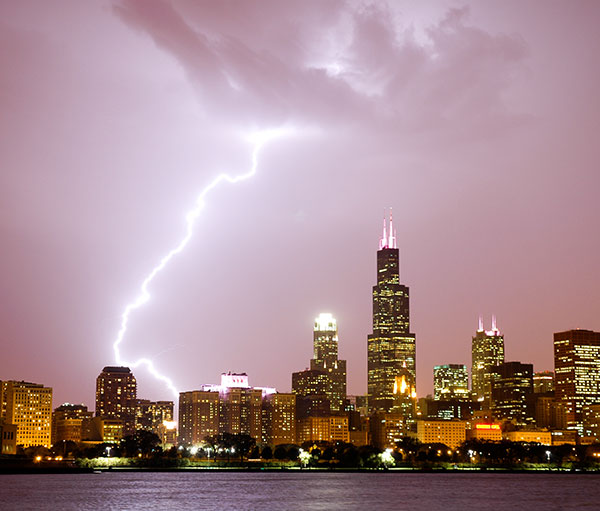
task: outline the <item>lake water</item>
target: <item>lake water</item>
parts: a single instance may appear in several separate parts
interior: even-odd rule
[[[521,473],[517,474],[461,473],[397,473],[264,472],[260,473],[192,471],[188,472],[111,472],[88,474],[0,475],[0,510],[167,510],[217,509],[226,510],[352,510],[359,509],[370,511],[382,509],[434,511],[471,510],[509,511],[522,510],[546,511],[559,510],[600,510],[600,475]]]

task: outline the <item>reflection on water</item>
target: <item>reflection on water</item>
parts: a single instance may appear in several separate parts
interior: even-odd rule
[[[111,509],[118,510],[211,509],[234,510],[294,510],[365,509],[369,511],[384,509],[438,511],[489,509],[495,511],[526,509],[553,510],[600,510],[600,476],[567,474],[467,474],[284,472],[266,472],[260,473],[196,471],[192,472],[67,474],[61,475],[0,475],[0,510],[80,510]]]

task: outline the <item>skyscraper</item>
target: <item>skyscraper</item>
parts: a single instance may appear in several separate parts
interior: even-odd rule
[[[462,364],[447,364],[443,365],[434,366],[434,400],[464,399],[469,399],[468,382],[468,375],[467,366]]]
[[[401,413],[410,420],[414,418],[414,405],[416,394],[416,335],[410,332],[409,309],[409,288],[400,283],[399,256],[392,216],[390,212],[389,231],[385,220],[377,254],[377,283],[373,288],[373,331],[368,337],[367,347],[368,363],[368,396],[370,413],[381,412]]]
[[[338,334],[337,323],[334,317],[328,313],[321,313],[315,320],[314,326],[313,343],[313,349],[314,355],[310,362],[311,370],[321,371],[329,376],[330,382],[330,387],[326,392],[330,402],[331,412],[343,411],[343,406],[346,395],[346,360],[342,360],[338,359]]]
[[[123,421],[123,435],[126,436],[135,433],[135,426],[137,402],[137,385],[134,375],[128,367],[120,367],[106,366],[97,378],[96,385],[96,416],[107,419],[117,419]]]
[[[531,396],[533,392],[533,365],[516,362],[505,362],[493,368],[494,376],[492,380],[492,411],[495,419],[510,420],[514,421],[518,424],[525,424],[533,422],[535,413]]]
[[[563,405],[565,413],[566,425],[568,429],[577,429],[580,434],[584,434],[584,416],[590,405],[600,404],[600,332],[577,329],[554,334],[555,388],[555,396],[558,403]]]
[[[504,362],[504,339],[497,328],[495,316],[492,316],[492,330],[484,330],[482,317],[479,318],[479,326],[475,336],[472,339],[472,392],[475,399],[489,406],[491,397],[491,385],[494,374],[494,368]]]

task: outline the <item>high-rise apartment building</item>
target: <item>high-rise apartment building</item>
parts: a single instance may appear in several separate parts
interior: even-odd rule
[[[296,442],[296,395],[292,393],[275,393],[267,394],[263,399],[262,411],[263,421],[263,433],[262,442],[273,445],[286,444],[291,444]]]
[[[20,445],[26,448],[32,446],[44,446],[50,448],[51,442],[52,389],[39,384],[21,381],[3,381],[2,386],[5,403],[3,407],[3,419],[5,424],[12,424],[17,426],[16,439],[16,445]]]
[[[327,374],[330,380],[329,388],[326,392],[330,402],[331,411],[336,412],[343,411],[346,397],[346,360],[340,360],[338,357],[338,332],[337,323],[334,317],[328,313],[321,313],[315,320],[314,326],[313,343],[313,347],[314,355],[310,362],[311,370],[316,370]]]
[[[179,408],[179,445],[199,445],[208,437],[222,433],[247,434],[259,442],[266,438],[269,442],[290,443],[294,440],[283,442],[294,437],[296,424],[295,413],[295,394],[278,394],[274,388],[250,387],[246,373],[227,373],[221,374],[221,385],[206,384],[200,390],[180,393]]]
[[[447,364],[443,365],[434,366],[434,400],[465,400],[469,399],[468,380],[468,375],[467,366],[462,364]]]
[[[373,328],[367,342],[368,368],[368,396],[370,413],[381,412],[402,413],[409,421],[414,420],[416,391],[416,335],[410,332],[409,305],[409,288],[400,283],[400,263],[392,217],[390,213],[389,230],[385,220],[377,254],[377,283],[373,288]]]
[[[123,435],[126,436],[135,433],[135,428],[137,401],[137,385],[135,377],[128,367],[118,367],[108,366],[103,368],[96,381],[96,405],[95,416],[107,419],[117,419],[123,421]]]
[[[600,332],[576,329],[554,334],[555,390],[555,395],[557,402],[563,405],[567,429],[576,429],[580,434],[584,434],[584,427],[585,411],[591,405],[600,403]]]
[[[528,424],[534,421],[535,412],[531,398],[533,391],[533,365],[516,362],[505,362],[493,368],[494,376],[492,380],[492,411],[495,419],[510,420],[520,424]]]
[[[492,382],[494,375],[494,368],[504,362],[504,339],[497,328],[496,323],[496,318],[492,316],[492,330],[484,330],[482,317],[479,318],[479,327],[475,335],[472,339],[472,391],[474,399],[481,402],[486,406],[490,405]]]
[[[199,445],[207,437],[219,434],[219,391],[205,391],[197,390],[195,391],[181,392],[179,396],[179,433],[178,443],[183,446],[194,445]]]

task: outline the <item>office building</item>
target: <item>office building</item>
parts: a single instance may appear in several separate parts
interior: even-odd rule
[[[135,433],[135,428],[137,401],[137,385],[135,377],[128,367],[118,367],[108,366],[103,368],[96,381],[96,405],[95,416],[107,419],[114,419],[121,420],[123,424],[123,435],[126,436]]]
[[[400,263],[392,217],[390,213],[389,227],[384,219],[382,236],[377,254],[377,282],[372,291],[373,315],[373,327],[367,341],[368,377],[368,397],[369,413],[402,413],[410,424],[414,420],[416,409],[416,337],[410,330],[409,305],[409,288],[400,283]]]
[[[554,373],[551,371],[543,371],[541,372],[535,372],[533,375],[533,390],[535,394],[545,394],[554,391]]]
[[[310,361],[310,368],[314,371],[320,371],[326,374],[329,378],[330,382],[326,390],[326,394],[330,402],[331,412],[338,412],[343,411],[343,407],[346,396],[346,361],[338,359],[338,331],[336,319],[330,313],[322,313],[315,319],[313,337],[313,357]]]
[[[533,393],[533,365],[516,362],[505,362],[493,368],[492,391],[492,413],[496,419],[513,421],[517,424],[533,423],[535,411],[531,408],[532,402],[530,398]]]
[[[349,443],[348,416],[335,415],[326,417],[307,417],[298,421],[297,438],[297,443],[301,444],[305,442],[340,442]]]
[[[584,411],[587,406],[600,403],[600,332],[576,329],[554,334],[555,390],[556,401],[564,405],[566,425],[567,429],[576,429],[580,435],[584,435]]]
[[[162,425],[166,422],[173,422],[174,413],[174,405],[173,401],[153,401],[142,399],[138,399],[136,409],[136,429],[141,429],[153,432],[158,435]]]
[[[434,366],[434,400],[466,400],[470,398],[468,386],[468,375],[467,366],[462,364],[447,364]]]
[[[479,327],[475,335],[472,339],[472,392],[474,399],[482,403],[482,406],[489,407],[491,396],[492,381],[494,374],[494,368],[504,362],[504,339],[497,328],[496,323],[496,318],[492,316],[492,330],[484,330],[482,317],[479,318]]]
[[[88,411],[88,407],[82,404],[81,405],[66,403],[55,409],[52,415],[52,444],[54,445],[60,442],[67,441],[71,441],[78,443],[82,441],[83,421],[86,419],[91,419],[93,415],[92,411]]]
[[[51,447],[52,389],[39,384],[21,381],[3,381],[2,386],[5,401],[4,410],[4,416],[0,418],[7,424],[17,425],[16,436],[16,445],[20,445],[26,448],[32,446],[38,446]]]
[[[445,445],[451,449],[455,449],[466,440],[466,428],[467,422],[460,420],[436,420],[426,419],[424,420],[417,420],[417,439],[422,443],[440,443]]]

